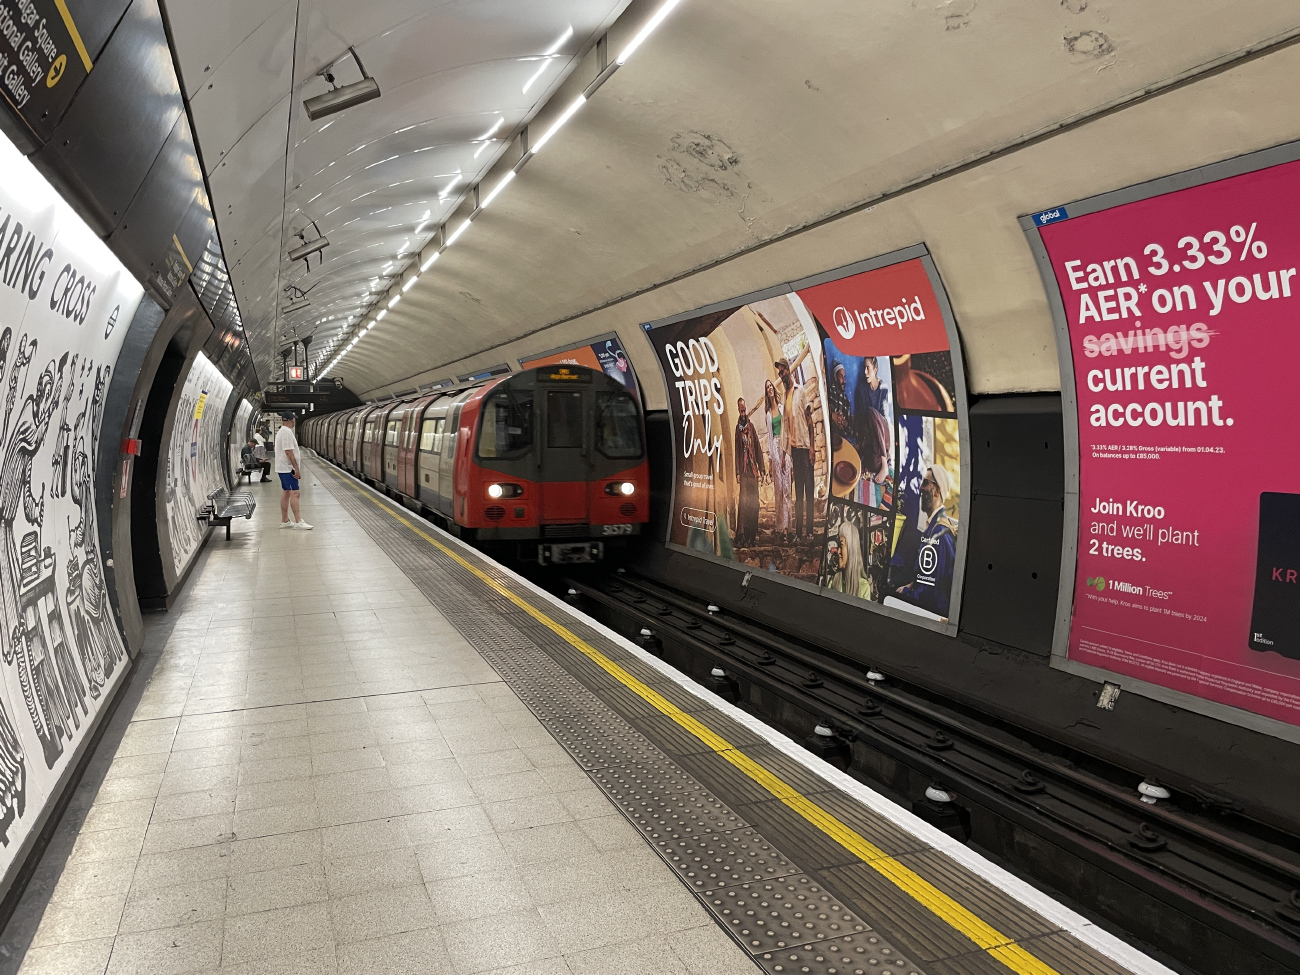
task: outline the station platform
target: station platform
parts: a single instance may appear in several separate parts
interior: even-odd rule
[[[762,972],[927,975],[1155,975],[1168,970],[621,638],[322,461],[310,460],[304,478],[302,512],[313,531],[279,530],[278,484],[253,485],[259,504],[252,521],[236,521],[231,542],[215,533],[172,613],[150,619],[148,645],[0,944],[0,973],[87,975],[142,973],[439,973],[727,975]]]

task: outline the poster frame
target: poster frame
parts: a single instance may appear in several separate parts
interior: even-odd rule
[[[667,524],[663,541],[666,548],[740,571],[761,572],[765,579],[841,602],[846,605],[955,638],[959,630],[970,527],[969,518],[973,494],[968,493],[971,480],[968,399],[962,343],[954,313],[941,276],[926,244],[920,242],[870,258],[645,323],[641,327],[655,359],[659,361],[651,335],[653,330],[716,312],[788,294],[840,279],[917,259],[921,261],[942,313],[953,366],[959,434],[960,467],[964,496],[958,520],[958,535],[951,598],[952,612],[945,622],[929,619],[918,614],[868,601],[801,580],[762,570],[708,553],[700,552],[672,542],[672,519]],[[672,395],[661,367],[659,371],[666,400]],[[827,410],[825,383],[819,383],[823,410]],[[676,455],[673,451],[672,485],[677,485]]]
[[[1068,647],[1074,600],[1078,552],[1080,476],[1078,404],[1068,320],[1056,276],[1040,232],[1040,227],[1295,161],[1300,160],[1300,141],[1293,141],[1106,192],[1018,217],[1039,272],[1052,316],[1061,386],[1065,475],[1061,566],[1050,665],[1055,669],[1100,682],[1118,685],[1122,690],[1284,740],[1300,744],[1300,726],[1095,666],[1069,659]],[[1058,209],[1064,216],[1040,224],[1039,219]]]
[[[584,340],[564,344],[551,349],[517,357],[515,361],[521,370],[526,369],[525,362],[557,354],[573,351],[577,349],[613,339],[618,341],[626,354],[626,348],[623,337],[616,331],[609,331]],[[644,409],[644,395],[641,383],[641,378],[629,356],[627,360],[628,366],[632,373],[638,395]]]

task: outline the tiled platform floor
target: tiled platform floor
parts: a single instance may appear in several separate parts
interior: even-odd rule
[[[253,521],[236,521],[231,542],[214,533],[173,612],[148,619],[148,646],[84,778],[0,945],[0,971],[32,975],[167,975],[171,973],[413,973],[750,975],[757,969],[496,675],[308,472],[302,514],[317,527],[311,532],[278,530],[278,484],[254,485],[259,506]]]

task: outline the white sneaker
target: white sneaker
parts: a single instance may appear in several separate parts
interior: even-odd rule
[[[294,523],[287,521],[280,524],[280,529],[286,529],[294,527]]]
[[[292,527],[302,530],[310,530],[314,527],[304,521],[300,521],[296,523],[293,523]]]

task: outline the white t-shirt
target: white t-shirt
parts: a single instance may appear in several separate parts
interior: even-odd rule
[[[294,450],[295,458],[299,458],[299,447],[293,429],[286,425],[281,425],[275,437],[275,469],[277,473],[293,473],[294,465],[289,461],[286,451]]]

